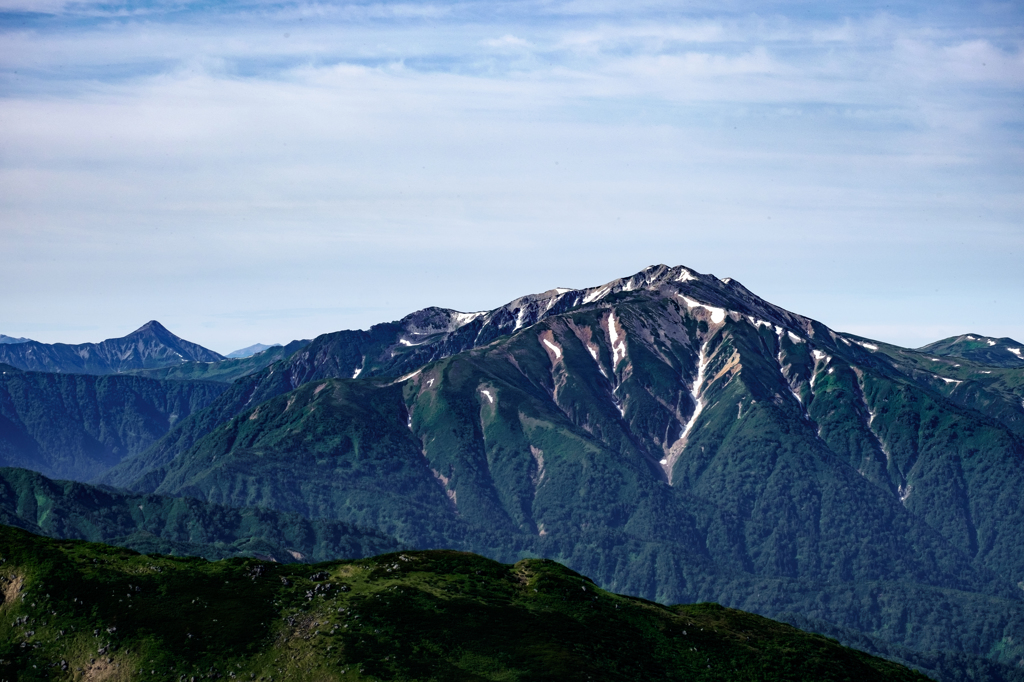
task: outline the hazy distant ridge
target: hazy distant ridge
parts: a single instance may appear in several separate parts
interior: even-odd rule
[[[149,322],[125,337],[108,339],[99,343],[67,344],[46,344],[34,341],[0,344],[0,362],[25,370],[51,372],[90,374],[112,374],[135,370],[166,367],[188,362],[214,362],[225,359],[220,354],[178,337],[154,320]]]

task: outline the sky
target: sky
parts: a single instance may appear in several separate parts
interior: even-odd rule
[[[223,353],[258,342],[276,343],[389,321],[430,304],[469,312],[497,307],[518,296],[554,288],[594,286],[660,262],[736,279],[767,300],[840,330],[911,347],[965,332],[1024,340],[1024,6],[1019,2],[903,2],[572,0],[357,2],[251,2],[0,0],[0,334],[74,344],[121,336],[155,318],[180,336]]]

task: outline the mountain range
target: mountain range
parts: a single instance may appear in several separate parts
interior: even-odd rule
[[[214,362],[225,359],[220,354],[175,336],[154,319],[125,337],[108,339],[99,343],[67,344],[46,344],[30,340],[0,344],[0,362],[23,370],[49,372],[92,374],[112,374],[132,370],[165,367],[186,362]]]
[[[32,340],[22,337],[11,337],[6,335],[0,334],[0,344],[17,344],[22,343],[29,342]]]
[[[359,558],[403,549],[400,543],[372,529],[364,529],[338,521],[306,519],[300,516],[267,509],[235,509],[187,498],[131,494],[71,481],[53,481],[33,471],[15,468],[0,468],[0,523],[54,538],[83,540],[126,547],[141,552],[203,557],[211,560],[243,555],[281,563],[305,562],[344,558]]]
[[[364,331],[340,331],[240,360],[211,360],[205,382],[175,382],[173,372],[194,372],[195,362],[141,372],[165,372],[155,383],[220,387],[207,403],[179,416],[147,447],[136,447],[91,479],[128,497],[190,498],[229,508],[255,508],[371,529],[409,548],[462,548],[508,563],[531,555],[555,559],[610,589],[665,603],[713,601],[798,624],[917,667],[938,679],[1023,679],[1024,649],[1024,363],[1016,360],[1021,343],[971,334],[912,350],[834,330],[763,300],[732,279],[720,279],[682,267],[653,266],[634,275],[588,289],[555,289],[475,314],[432,307]],[[57,509],[67,507],[60,488],[37,485]],[[225,362],[256,362],[220,375]],[[35,524],[22,510],[7,513]]]
[[[103,376],[22,371],[7,365],[0,365],[0,465],[30,468],[50,476],[87,480],[102,474],[126,458],[144,451],[168,431],[176,422],[209,405],[228,387],[222,383],[195,381],[162,381],[134,376],[115,375]]]

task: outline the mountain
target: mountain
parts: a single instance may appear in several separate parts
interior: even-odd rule
[[[918,349],[923,353],[945,357],[961,358],[987,365],[1008,368],[1024,368],[1024,344],[1007,337],[993,338],[975,334],[968,334],[941,340]]]
[[[225,356],[228,358],[246,358],[271,348],[279,346],[282,344],[276,344],[268,345],[260,343],[257,343],[245,348],[233,351]]]
[[[323,335],[297,353],[231,385],[211,406],[184,420],[147,451],[116,466],[102,480],[139,491],[190,497],[232,506],[258,506],[374,527],[413,547],[457,547],[509,562],[525,555],[545,556],[592,576],[601,586],[662,602],[715,601],[771,617],[807,618],[852,638],[963,663],[970,675],[993,666],[1008,680],[1024,652],[1024,375],[1023,370],[947,359],[840,332],[762,300],[740,284],[680,267],[653,266],[635,275],[585,290],[556,289],[486,312],[466,314],[434,307],[371,329]]]
[[[254,355],[242,358],[232,358],[211,362],[188,362],[162,368],[134,370],[127,372],[139,376],[165,380],[204,380],[230,383],[264,369],[280,360],[289,358],[299,350],[309,345],[310,340],[295,340],[284,346],[274,346]]]
[[[336,521],[308,520],[300,516],[263,509],[234,509],[186,498],[172,498],[155,495],[132,495],[71,481],[53,481],[37,473],[22,469],[0,468],[0,523],[21,528],[40,535],[63,539],[76,539],[107,543],[140,551],[217,559],[238,556],[255,556],[284,563],[343,558],[359,558],[402,549],[400,543],[377,532]]]
[[[518,298],[494,310],[469,313],[434,307],[414,312],[398,321],[375,325],[368,330],[347,330],[320,335],[298,352],[292,352],[262,370],[235,378],[232,388],[208,410],[185,422],[144,457],[129,461],[104,476],[103,482],[118,486],[128,485],[143,475],[168,462],[216,426],[235,416],[246,408],[294,389],[307,382],[323,378],[397,376],[413,371],[426,363],[485,345],[549,317],[591,304],[613,293],[654,286],[662,280],[719,281],[712,276],[700,275],[685,267],[655,266],[633,276],[613,281],[603,286],[580,290],[560,288]]]
[[[156,321],[151,321],[125,337],[108,339],[100,343],[68,344],[48,344],[32,341],[15,344],[0,344],[0,362],[25,370],[85,374],[112,374],[132,370],[165,367],[187,362],[212,362],[225,359],[221,355],[175,336]]]
[[[56,542],[1,526],[3,618],[0,622],[0,674],[10,680],[250,678],[254,679],[577,680],[803,680],[924,681],[921,674],[764,618],[710,604],[668,607],[607,592],[582,576],[554,562],[530,559],[506,566],[475,555],[441,551],[396,553],[358,561],[286,566],[254,560],[205,561],[145,555],[79,542]]]
[[[26,338],[22,337],[18,338],[7,336],[0,333],[0,344],[18,344],[23,343],[30,342],[33,340]]]
[[[124,459],[144,451],[178,421],[211,404],[226,388],[224,384],[196,381],[158,381],[141,377],[78,375],[21,371],[6,365],[0,365],[0,466],[25,467],[53,476],[85,480],[100,475]]]

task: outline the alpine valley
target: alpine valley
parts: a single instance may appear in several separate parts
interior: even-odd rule
[[[935,680],[1024,680],[1024,343],[969,333],[912,350],[840,332],[762,300],[736,281],[660,265],[591,289],[555,289],[474,314],[432,307],[363,331],[340,331],[230,360],[178,338],[153,321],[124,339],[68,347],[24,340],[0,345],[0,452],[0,474],[0,520],[39,535],[104,542],[142,551],[292,562],[356,559],[399,549],[424,566],[470,565],[494,577],[551,571],[554,582],[591,579],[603,589],[666,604],[709,602],[779,620],[916,669]],[[744,614],[682,610],[657,619],[718,617],[721,629]],[[3,613],[0,646],[16,657],[22,640]],[[376,679],[417,679],[397,664],[374,668]],[[458,549],[488,557],[469,559],[412,550]],[[196,571],[256,570],[235,559]],[[352,570],[333,564],[324,573],[378,570],[368,563]],[[32,551],[10,551],[30,573]],[[88,552],[57,543],[37,552]],[[3,541],[22,548],[29,540],[8,533]],[[571,571],[528,560],[557,560]]]

